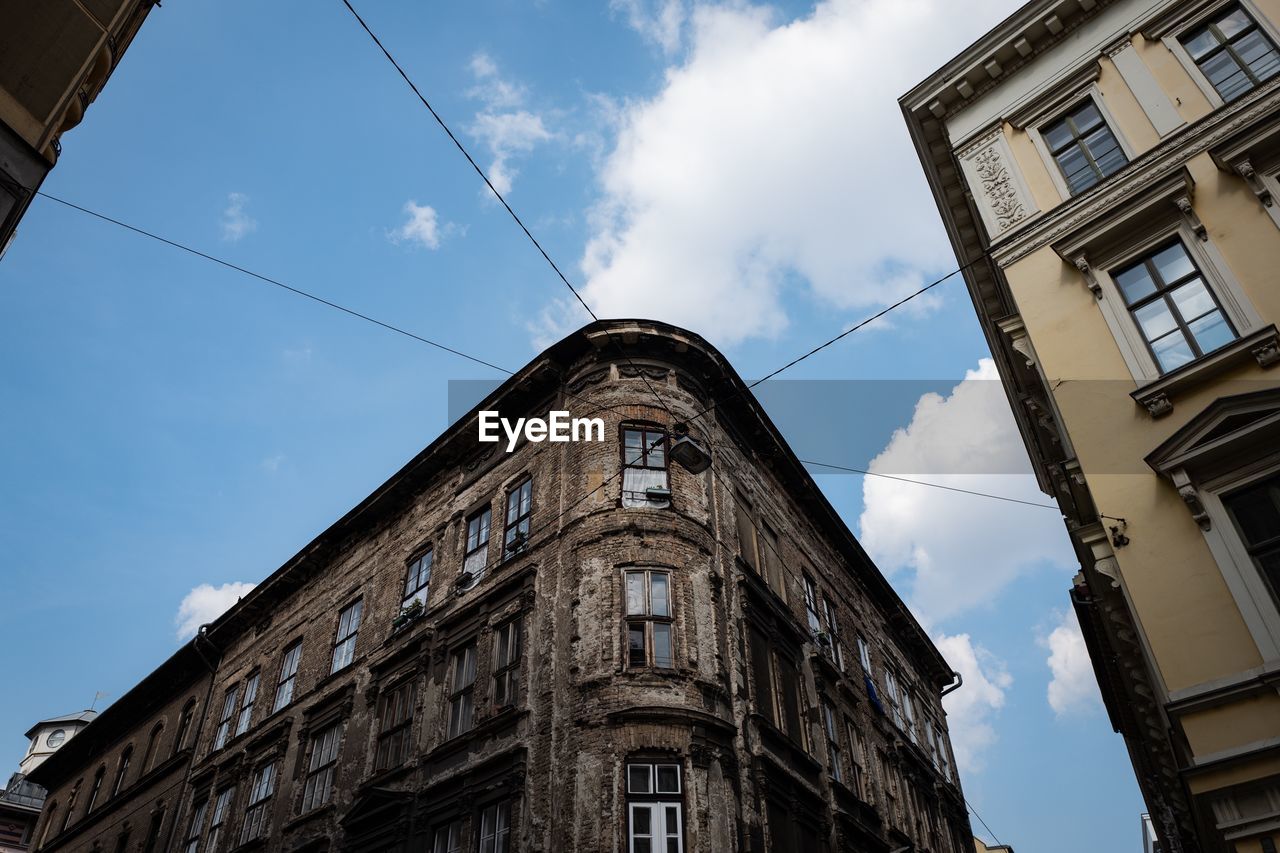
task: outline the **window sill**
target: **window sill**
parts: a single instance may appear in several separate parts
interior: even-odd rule
[[[331,802],[315,807],[308,811],[290,820],[283,825],[282,831],[289,831],[315,820],[332,814],[335,810],[335,805]]]
[[[1185,390],[1246,361],[1251,356],[1263,370],[1280,362],[1280,334],[1273,323],[1242,337],[1232,343],[1141,386],[1131,393],[1132,399],[1143,406],[1154,420],[1169,414],[1173,408],[1172,398]]]

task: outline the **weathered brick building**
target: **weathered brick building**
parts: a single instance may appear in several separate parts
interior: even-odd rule
[[[51,797],[37,833],[44,851],[159,850],[210,853],[233,850],[609,851],[968,851],[971,837],[939,697],[958,679],[841,521],[727,361],[699,336],[656,322],[606,321],[588,326],[545,351],[100,717],[37,771]],[[496,409],[508,420],[560,410],[605,420],[604,441],[523,442],[513,451],[478,440],[477,412]],[[702,473],[671,460],[684,426],[712,460]]]

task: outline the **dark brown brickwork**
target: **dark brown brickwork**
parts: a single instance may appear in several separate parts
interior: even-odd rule
[[[423,850],[457,837],[460,851],[489,850],[489,838],[513,851],[628,851],[630,835],[658,850],[721,851],[968,850],[969,829],[938,702],[953,673],[831,509],[724,358],[697,336],[655,322],[613,321],[589,326],[544,353],[481,405],[511,418],[561,410],[606,421],[603,443],[524,443],[513,452],[478,442],[475,417],[464,418],[362,504],[326,531],[167,664],[203,688],[193,750],[178,752],[179,780],[126,802],[110,800],[45,840],[47,851],[111,850],[126,819],[133,851],[147,812],[164,800],[166,849],[209,851],[217,822],[217,850]],[[698,475],[673,462],[668,466],[669,497],[623,502],[622,427],[636,423],[674,435],[680,421],[714,457],[710,469]],[[51,759],[41,778],[59,802],[145,732],[153,719],[113,707],[72,742],[89,747]],[[502,546],[507,493],[531,480],[530,536],[515,553]],[[488,564],[479,582],[467,582],[468,521],[487,507],[490,513]],[[424,610],[401,614],[406,572],[429,548],[433,567]],[[359,600],[362,614],[350,664],[331,674],[341,612]],[[191,693],[161,679],[142,688],[171,715]],[[282,666],[300,641],[292,697],[273,708]],[[243,732],[237,733],[246,685],[257,674],[257,693]],[[812,579],[818,633],[809,630],[804,577]],[[828,718],[840,753],[837,779],[828,745]],[[890,701],[889,670],[911,700]],[[858,636],[870,650],[871,678],[859,663]],[[224,734],[218,734],[225,705],[233,710]],[[216,669],[210,682],[199,651]]]

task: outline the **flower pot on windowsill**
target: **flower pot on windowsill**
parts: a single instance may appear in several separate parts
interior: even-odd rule
[[[403,606],[400,612],[393,620],[393,629],[397,630],[417,620],[423,614],[424,606],[420,600],[416,600],[409,605],[404,607]]]

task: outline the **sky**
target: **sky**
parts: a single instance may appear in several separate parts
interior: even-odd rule
[[[491,0],[446,5],[366,0],[356,6],[600,317],[641,316],[676,323],[708,337],[747,379],[763,375],[955,267],[895,99],[1012,11],[1013,0],[829,0],[815,4],[647,0]],[[448,426],[449,382],[500,378],[500,374],[45,200],[35,200],[0,267],[0,542],[3,565],[0,760],[16,765],[34,720],[115,700],[188,637],[358,502]],[[63,137],[63,153],[44,190],[514,370],[588,318],[339,1],[175,0],[155,9],[83,123]],[[1076,562],[1056,511],[813,467],[818,483],[965,680],[946,705],[966,797],[1000,842],[1040,853],[1135,850],[1142,806],[1121,739],[1111,732],[1067,597]],[[957,276],[759,388],[761,398],[801,458],[1048,504],[1036,486],[962,281]]]

